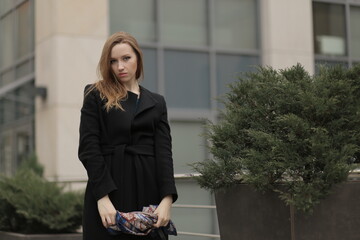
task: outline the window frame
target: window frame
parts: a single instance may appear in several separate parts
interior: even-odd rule
[[[313,0],[312,4],[316,3],[337,4],[344,6],[345,10],[345,31],[346,31],[345,35],[346,55],[344,56],[325,55],[321,54],[315,54],[315,47],[314,49],[315,67],[317,66],[316,62],[328,62],[330,63],[341,62],[345,63],[348,67],[351,67],[358,62],[360,62],[360,57],[354,57],[352,56],[351,45],[351,35],[350,22],[351,24],[350,15],[350,11],[351,7],[360,7],[360,1],[358,0]],[[315,36],[315,31],[314,33],[314,38]]]
[[[162,38],[162,25],[163,19],[162,12],[164,10],[160,0],[154,0],[155,8],[155,36],[154,41],[146,41],[138,40],[141,48],[144,49],[154,50],[156,55],[156,67],[155,71],[156,75],[156,87],[155,91],[162,95],[167,99],[168,95],[166,91],[165,68],[166,67],[165,56],[166,51],[178,51],[204,53],[208,54],[209,68],[208,79],[210,88],[209,97],[210,104],[209,108],[196,109],[186,108],[177,108],[168,104],[168,114],[169,122],[179,122],[186,121],[194,123],[198,123],[202,119],[207,119],[215,123],[219,120],[219,105],[216,99],[219,92],[218,85],[220,80],[217,78],[218,56],[224,55],[247,56],[257,57],[258,61],[257,64],[262,65],[261,32],[261,0],[254,0],[256,7],[256,15],[254,19],[256,27],[255,35],[256,41],[256,49],[246,49],[216,46],[214,41],[215,15],[215,0],[206,0],[206,34],[206,44],[202,45],[192,45],[176,43],[173,44],[164,42]],[[108,29],[109,34],[112,34],[115,29],[111,29],[112,27],[110,22]],[[206,150],[205,157],[210,157],[210,153]],[[123,30],[131,33],[131,29],[121,29]],[[145,74],[144,83],[146,80],[146,72]],[[111,8],[111,0],[109,6]]]
[[[0,22],[11,14],[11,20],[15,26],[10,34],[13,34],[12,57],[12,62],[4,66],[0,66],[0,105],[3,112],[4,101],[10,100],[15,102],[13,106],[19,106],[19,102],[24,103],[24,100],[18,99],[17,92],[22,86],[27,86],[26,84],[34,85],[35,81],[35,31],[35,5],[34,0],[18,0],[14,1],[9,1],[9,8],[0,13]],[[29,114],[18,114],[16,107],[12,109],[13,120],[5,122],[1,120],[0,125],[0,147],[3,143],[3,136],[9,135],[12,139],[10,146],[11,148],[11,159],[5,159],[8,162],[4,163],[4,159],[0,160],[7,168],[0,171],[6,174],[10,175],[14,173],[19,165],[18,146],[16,142],[16,135],[20,132],[26,133],[29,137],[28,141],[29,152],[33,152],[35,147],[34,124],[35,115],[34,108],[35,100],[27,103],[31,106]],[[19,9],[24,4],[29,4],[29,20],[27,21],[27,27],[25,27],[30,35],[30,40],[26,42],[29,45],[25,47],[30,51],[20,56],[18,55],[17,47],[19,43],[18,39],[19,23]],[[24,64],[28,64],[28,72],[18,75],[18,71]],[[10,74],[10,81],[3,82],[3,77],[6,74]],[[33,96],[31,92],[34,88],[26,88],[29,92],[29,96]],[[2,51],[0,47],[0,55]],[[1,153],[0,158],[2,158]]]

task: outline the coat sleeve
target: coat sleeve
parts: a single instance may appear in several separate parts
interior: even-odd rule
[[[100,144],[100,98],[96,95],[94,90],[86,94],[89,85],[85,87],[85,94],[82,109],[81,107],[80,129],[80,138],[78,152],[78,156],[87,171],[88,180],[95,198],[97,201],[112,191],[116,189],[116,187],[106,165],[101,151]]]
[[[173,164],[172,151],[172,141],[168,121],[166,104],[164,99],[162,96],[161,100],[162,106],[162,113],[159,121],[156,128],[155,137],[155,154],[157,162],[158,162],[157,167],[158,180],[160,192],[161,199],[168,195],[172,195],[174,203],[178,197],[177,191],[175,185]]]

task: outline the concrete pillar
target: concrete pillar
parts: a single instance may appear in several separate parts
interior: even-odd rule
[[[314,73],[314,58],[313,41],[312,8],[312,0],[262,0],[260,8],[261,16],[261,41],[263,57],[263,65],[271,66],[277,69],[287,68],[298,63],[302,64],[307,71],[311,74]]]
[[[79,123],[84,87],[87,83],[92,83],[97,80],[96,68],[104,42],[108,35],[108,1],[86,0],[37,0],[35,2],[36,22],[36,56],[35,81],[37,86],[43,86],[47,88],[48,93],[46,101],[37,100],[35,114],[36,149],[39,160],[45,167],[45,177],[60,181],[86,179],[86,172],[77,157],[77,152],[79,137]]]

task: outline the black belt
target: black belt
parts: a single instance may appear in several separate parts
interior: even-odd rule
[[[103,155],[110,155],[114,153],[116,153],[115,154],[124,152],[136,155],[145,155],[154,156],[154,146],[152,145],[146,145],[142,144],[134,145],[129,145],[124,144],[120,145],[102,145],[101,148]]]
[[[101,150],[103,155],[112,155],[113,160],[111,165],[111,169],[109,169],[113,176],[118,175],[118,170],[124,168],[123,166],[125,158],[126,153],[133,155],[132,159],[134,160],[133,163],[135,168],[136,174],[136,178],[138,185],[137,184],[138,196],[140,200],[144,199],[144,183],[147,179],[144,179],[144,170],[142,165],[139,160],[139,156],[142,155],[151,156],[155,156],[154,145],[140,145],[142,144],[134,145],[129,145],[123,144],[121,145],[102,145]],[[118,178],[114,178],[114,182],[117,187],[120,188],[120,195],[128,194],[121,188],[125,183],[124,175]],[[144,205],[144,203],[140,202],[138,208],[141,209]],[[123,205],[125,203],[120,202],[120,205]]]

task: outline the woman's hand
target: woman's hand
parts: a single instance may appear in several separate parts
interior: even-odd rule
[[[158,217],[157,222],[154,226],[156,228],[162,227],[163,226],[167,226],[170,220],[171,214],[171,208],[173,200],[171,195],[167,195],[169,196],[164,197],[155,211],[154,214],[158,215],[156,216]]]
[[[115,224],[116,209],[114,207],[111,201],[108,196],[107,194],[106,196],[105,196],[97,201],[98,209],[102,222],[104,227],[107,228],[110,226]]]

